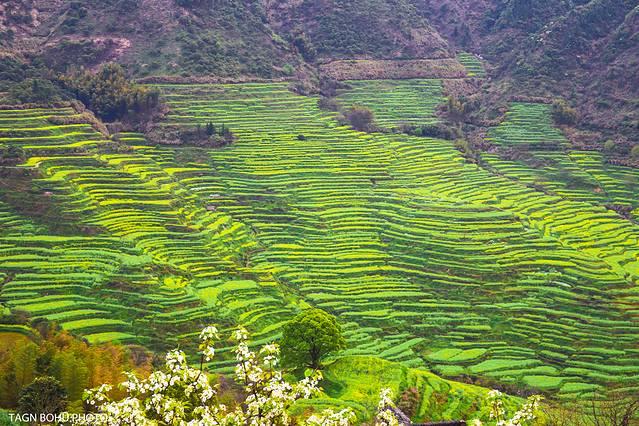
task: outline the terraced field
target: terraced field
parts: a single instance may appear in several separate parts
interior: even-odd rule
[[[482,63],[479,58],[474,55],[470,53],[464,52],[460,52],[456,57],[457,61],[461,63],[466,69],[469,77],[482,78],[486,76],[486,71]]]
[[[346,328],[350,355],[377,355],[410,367],[428,367],[448,377],[468,374],[555,392],[570,399],[614,382],[639,390],[639,293],[639,227],[603,206],[598,196],[560,184],[547,190],[530,184],[523,166],[508,171],[499,158],[487,156],[485,168],[466,162],[449,141],[390,134],[363,134],[338,125],[332,114],[318,110],[316,98],[294,95],[284,83],[161,86],[172,109],[167,122],[184,125],[208,122],[229,127],[240,139],[224,149],[162,148],[148,145],[140,135],[123,134],[128,150],[116,150],[91,129],[51,125],[46,117],[71,111],[2,111],[0,129],[13,132],[0,143],[22,145],[29,156],[22,168],[42,173],[31,185],[45,191],[62,213],[74,218],[95,235],[55,236],[45,225],[19,215],[15,205],[3,204],[0,220],[10,224],[2,238],[8,247],[0,259],[5,282],[0,293],[3,303],[60,321],[64,326],[96,340],[124,332],[123,338],[157,343],[154,329],[178,339],[196,331],[202,322],[244,323],[261,342],[277,336],[280,324],[308,303],[335,313]],[[625,180],[633,171],[607,168],[593,154],[554,152],[604,185],[615,200],[632,199],[635,188]],[[534,142],[556,132],[523,119],[517,123],[508,120],[492,135],[501,144]],[[387,104],[379,105],[377,115],[393,121],[411,115]],[[380,82],[369,82],[354,91],[374,93]],[[537,105],[514,105],[513,111],[522,115],[525,108],[540,109]],[[80,270],[93,274],[66,283]],[[91,302],[107,297],[109,302],[91,306]],[[345,98],[361,95],[342,93]]]
[[[505,156],[484,154],[483,159],[493,168],[503,175],[520,182],[568,199],[606,206],[627,206],[631,212],[639,207],[639,170],[606,164],[600,153],[586,151],[566,150],[569,141],[553,126],[550,120],[550,106],[541,104],[526,104],[518,103],[513,105],[504,122],[490,132],[489,140],[503,147],[515,147],[515,153]]]
[[[345,81],[349,89],[340,90],[336,99],[345,108],[349,108],[354,105],[362,105],[371,109],[375,115],[375,121],[378,126],[386,128],[393,128],[403,123],[416,125],[431,124],[437,122],[436,111],[437,106],[445,102],[441,80],[430,80],[379,80],[369,81],[359,80]]]

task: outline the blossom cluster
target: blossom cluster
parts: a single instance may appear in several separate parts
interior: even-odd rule
[[[537,419],[537,413],[543,398],[538,395],[530,396],[518,411],[509,419],[505,419],[506,413],[503,401],[503,394],[497,390],[490,390],[487,397],[490,408],[490,419],[495,421],[495,426],[523,426],[530,425],[533,421]],[[480,420],[476,419],[472,422],[473,426],[482,426],[483,424]]]
[[[127,380],[120,385],[126,392],[126,396],[120,401],[112,401],[108,395],[112,388],[109,384],[85,391],[84,400],[100,414],[99,421],[90,424],[100,426],[157,426],[161,425],[182,426],[249,426],[278,425],[285,426],[290,424],[289,409],[296,400],[310,398],[320,392],[318,384],[322,377],[319,371],[294,384],[288,383],[277,368],[279,361],[279,347],[275,344],[265,345],[256,353],[249,348],[247,331],[241,327],[232,334],[237,344],[235,351],[236,362],[235,379],[242,387],[247,396],[244,402],[231,409],[218,402],[216,386],[211,384],[211,378],[201,367],[197,369],[189,366],[185,353],[179,350],[173,350],[167,353],[163,369],[153,372],[143,380],[128,372]],[[335,412],[328,410],[310,417],[305,424],[316,426],[345,426],[353,423],[355,416],[351,409]],[[218,329],[210,325],[201,331],[199,349],[202,363],[211,361],[215,355],[214,342],[219,339]]]

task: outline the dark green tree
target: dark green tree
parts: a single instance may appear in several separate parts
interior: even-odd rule
[[[57,414],[62,412],[66,409],[67,403],[67,395],[65,390],[58,380],[50,376],[38,377],[21,392],[18,404],[18,412],[25,414],[31,413],[36,414]]]
[[[159,90],[138,85],[127,79],[124,69],[118,64],[110,63],[104,65],[95,73],[82,69],[76,69],[61,77],[61,82],[71,95],[82,102],[97,115],[104,120],[111,121],[122,118],[129,113],[146,113],[154,109],[159,103]]]
[[[212,136],[215,134],[215,128],[211,121],[206,124],[206,132],[207,136],[211,137]]]
[[[27,103],[50,104],[61,100],[60,90],[51,81],[37,78],[30,79],[27,79],[11,88],[9,92],[10,98],[21,103]]]
[[[282,357],[284,364],[294,367],[308,367],[314,369],[319,369],[321,365],[321,360],[329,354],[333,354],[345,348],[346,344],[339,325],[335,317],[319,309],[308,309],[301,313],[283,327],[283,335],[281,343]]]

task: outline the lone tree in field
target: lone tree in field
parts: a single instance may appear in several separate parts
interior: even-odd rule
[[[368,108],[363,106],[355,105],[350,109],[346,112],[345,117],[354,129],[360,131],[366,132],[371,130],[373,126],[374,118],[374,113]]]
[[[18,412],[25,414],[31,413],[34,414],[58,414],[64,411],[67,406],[67,394],[60,382],[53,377],[49,376],[35,378],[33,382],[22,390],[18,404]]]
[[[342,335],[341,328],[333,316],[319,309],[309,309],[301,313],[284,326],[281,344],[283,361],[287,364],[298,367],[306,366],[315,369],[319,369],[322,358],[345,348],[345,341]]]

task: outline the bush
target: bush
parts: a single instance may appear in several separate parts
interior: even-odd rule
[[[561,124],[568,125],[575,124],[577,120],[577,113],[575,109],[569,106],[567,102],[562,99],[558,99],[553,102],[552,109],[552,114],[554,119],[557,124]]]
[[[48,80],[37,78],[25,79],[20,83],[15,85],[10,89],[9,94],[11,99],[17,102],[22,103],[52,104],[61,100],[61,93],[58,87]]]
[[[235,135],[231,132],[229,128],[224,126],[218,127],[209,122],[205,126],[199,125],[193,127],[171,126],[153,126],[153,128],[146,132],[146,138],[150,143],[158,145],[175,145],[205,147],[219,147],[231,144],[236,140]]]
[[[464,103],[459,99],[454,96],[449,97],[447,109],[449,118],[455,122],[461,121],[464,119],[466,112]]]
[[[318,102],[318,107],[323,110],[332,111],[339,111],[340,107],[339,103],[333,98],[331,97],[321,96]]]
[[[603,144],[603,147],[604,151],[608,152],[612,152],[615,151],[616,147],[616,144],[614,140],[610,139]]]
[[[397,129],[399,132],[414,136],[450,140],[454,140],[462,138],[463,134],[459,128],[443,123],[434,123],[432,124],[426,124],[421,126],[417,126],[412,124],[401,124]]]
[[[355,105],[349,110],[345,113],[345,118],[355,130],[366,132],[373,130],[374,114],[369,108]]]
[[[317,52],[310,39],[306,34],[302,33],[294,38],[293,43],[304,59],[309,62],[313,62],[317,55]]]
[[[633,160],[639,160],[639,145],[635,145],[631,150],[630,155]]]

